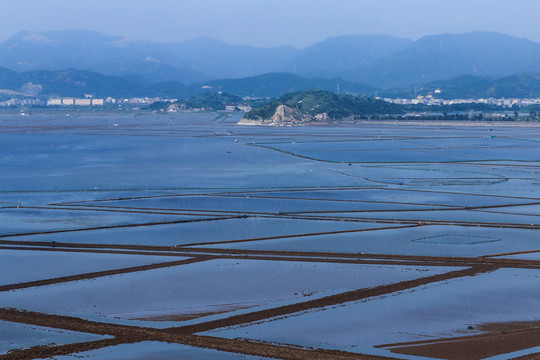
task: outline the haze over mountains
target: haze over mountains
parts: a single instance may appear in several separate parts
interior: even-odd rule
[[[19,73],[0,67],[0,89],[9,89],[31,95],[68,96],[82,96],[86,94],[91,94],[101,97],[111,96],[116,97],[136,97],[153,96],[181,98],[196,95],[203,92],[210,92],[222,91],[242,96],[263,97],[276,97],[288,92],[301,91],[312,89],[317,89],[336,92],[337,86],[345,93],[364,95],[369,96],[376,92],[375,88],[365,85],[345,81],[340,79],[306,78],[286,73],[268,73],[247,78],[215,80],[187,85],[174,81],[154,83],[137,77],[132,78],[104,75],[99,73],[82,70],[75,70],[71,69],[54,71],[38,70]]]
[[[139,75],[156,82],[174,80],[187,84],[213,79],[246,77],[271,72],[286,72],[312,76],[324,74],[324,77],[336,77],[343,72],[351,70],[398,51],[409,45],[412,41],[386,36],[346,36],[329,39],[301,50],[288,46],[269,48],[230,45],[208,37],[202,37],[179,43],[154,43],[143,41],[132,41],[119,37],[113,37],[89,31],[62,31],[41,33],[23,32],[0,44],[0,65],[15,71],[80,69],[118,76]]]
[[[111,96],[124,92],[128,95],[137,94],[143,91],[176,95],[188,94],[206,85],[225,92],[229,88],[242,95],[276,96],[287,90],[305,90],[311,87],[334,91],[338,84],[344,92],[359,93],[375,93],[377,89],[422,87],[433,82],[444,84],[453,78],[465,75],[482,77],[483,83],[517,74],[540,72],[540,44],[529,40],[491,32],[477,32],[461,34],[445,34],[428,36],[415,41],[382,35],[357,35],[334,37],[302,49],[287,46],[270,48],[231,45],[214,39],[203,37],[179,43],[155,43],[144,41],[133,41],[89,31],[62,31],[58,32],[22,32],[0,44],[0,68],[0,85],[2,89],[18,90],[28,82],[42,86],[43,94],[64,94],[68,91],[104,93],[109,92]],[[517,81],[528,83],[527,76],[522,75]],[[266,89],[261,88],[264,80],[267,84]]]
[[[535,72],[540,71],[540,44],[526,39],[517,38],[497,33],[485,32],[475,32],[463,34],[447,34],[428,36],[420,39],[406,48],[392,55],[374,61],[366,66],[360,67],[345,74],[344,78],[354,81],[359,80],[385,88],[417,85],[436,80],[445,80],[462,75],[473,75],[498,77],[525,72]]]

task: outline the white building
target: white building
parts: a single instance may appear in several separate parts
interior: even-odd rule
[[[79,106],[90,106],[92,102],[90,98],[87,98],[83,99],[75,99],[74,101],[74,105]]]
[[[315,117],[316,120],[327,120],[328,118],[328,114],[326,113],[319,113],[321,114],[316,114]]]
[[[237,107],[240,111],[244,112],[248,112],[252,110],[252,107],[249,105],[245,103],[243,104],[237,106]]]
[[[73,98],[62,98],[62,104],[63,106],[67,106],[74,105],[75,103],[75,99]]]
[[[47,100],[47,106],[58,106],[62,105],[62,99],[58,98],[51,98]]]

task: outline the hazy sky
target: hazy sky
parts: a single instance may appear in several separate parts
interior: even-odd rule
[[[73,29],[95,30],[110,35],[120,35],[135,40],[146,40],[166,42],[181,41],[203,35],[210,36],[234,44],[244,44],[262,46],[292,45],[298,47],[304,47],[332,36],[348,34],[385,34],[414,39],[427,35],[448,32],[458,33],[479,30],[497,31],[540,42],[540,0],[88,0],[0,0],[0,42],[23,30],[42,31]]]

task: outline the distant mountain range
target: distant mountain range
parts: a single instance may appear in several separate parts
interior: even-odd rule
[[[374,61],[369,64],[347,72],[341,76],[350,81],[362,81],[382,88],[401,87],[420,85],[437,80],[445,80],[462,75],[471,75],[497,77],[501,77],[523,72],[540,72],[540,43],[496,33],[486,32],[475,32],[463,34],[445,34],[425,37],[420,39],[406,48],[394,54]]]
[[[187,85],[174,81],[156,83],[136,76],[124,77],[110,76],[84,70],[34,71],[19,73],[0,67],[0,89],[6,89],[30,95],[65,96],[82,96],[86,93],[101,97],[111,96],[115,97],[156,96],[163,97],[184,98],[207,92],[226,92],[241,96],[260,97],[276,97],[289,92],[317,89],[329,91],[336,91],[367,96],[375,93],[376,89],[370,86],[350,82],[340,79],[306,78],[291,74],[283,73],[271,73],[245,78],[217,80]]]
[[[236,78],[253,76],[271,72],[286,72],[302,76],[330,78],[340,77],[346,80],[369,84],[375,87],[399,87],[412,84],[419,84],[466,74],[473,75],[502,76],[525,71],[540,71],[540,44],[530,41],[496,33],[480,32],[461,34],[445,34],[425,37],[416,41],[381,35],[356,35],[333,37],[303,49],[286,46],[270,48],[231,45],[208,37],[202,37],[179,43],[155,43],[144,41],[135,41],[88,31],[61,31],[57,32],[22,32],[0,44],[0,66],[17,71],[80,69],[112,76],[137,76],[154,82],[175,81],[187,84],[222,78]]]
[[[522,73],[500,78],[494,78],[485,76],[463,75],[447,80],[430,82],[422,86],[381,90],[368,85],[351,82],[341,79],[307,78],[285,73],[269,73],[246,78],[217,80],[187,85],[174,81],[155,83],[139,77],[125,77],[109,76],[89,71],[77,70],[15,72],[0,66],[0,90],[10,90],[14,93],[31,95],[56,96],[80,96],[91,94],[100,97],[142,97],[146,96],[155,97],[185,98],[208,92],[223,92],[245,97],[278,97],[286,93],[309,90],[313,89],[372,97],[411,98],[420,95],[434,94],[436,90],[440,90],[436,97],[445,99],[466,98],[540,98],[540,73]]]
[[[414,94],[414,89],[441,88],[443,97],[512,97],[539,94],[538,74],[540,74],[540,43],[492,32],[477,32],[462,34],[445,34],[428,36],[415,41],[380,35],[362,35],[334,37],[303,49],[288,47],[263,48],[231,45],[211,38],[203,37],[179,43],[155,43],[144,41],[133,41],[89,31],[62,31],[58,32],[22,32],[0,44],[0,89],[63,96],[77,96],[86,92],[99,96],[154,96],[187,97],[206,91],[223,91],[243,96],[274,97],[289,92],[317,89],[364,95],[403,94]]]
[[[412,41],[386,36],[346,36],[330,39],[302,50],[287,46],[270,48],[260,48],[249,46],[235,46],[207,37],[202,37],[179,43],[155,43],[143,41],[132,41],[119,37],[114,37],[88,31],[22,32],[0,44],[0,66],[16,71],[80,69],[116,76],[130,76],[135,75],[157,82],[174,80],[186,84],[214,79],[247,77],[272,72],[284,72],[295,73],[300,75],[334,77],[343,72],[396,52],[406,47]]]

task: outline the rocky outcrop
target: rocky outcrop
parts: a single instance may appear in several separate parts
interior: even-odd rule
[[[273,115],[269,118],[263,118],[259,117],[255,119],[243,118],[238,122],[238,125],[282,125],[296,123],[303,121],[303,117],[301,113],[296,109],[289,107],[285,105],[279,105],[276,109]]]
[[[298,110],[292,108],[285,105],[281,105],[279,106],[278,106],[274,114],[270,120],[272,121],[270,122],[278,123],[291,122],[294,120],[300,120],[302,116],[301,115]]]

